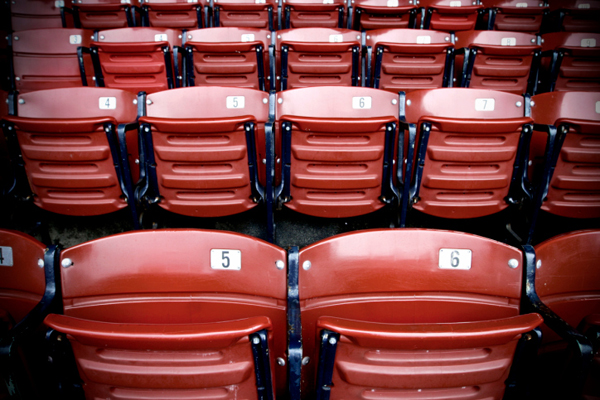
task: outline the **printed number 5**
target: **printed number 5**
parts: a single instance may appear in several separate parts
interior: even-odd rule
[[[234,97],[232,101],[233,107],[234,108],[238,108],[239,105],[237,97]]]
[[[451,254],[451,266],[455,268],[459,266],[460,261],[459,256],[459,252],[457,251],[453,251]]]
[[[223,268],[228,268],[230,265],[230,259],[228,255],[229,251],[223,251],[222,254],[222,260],[224,260],[223,264],[222,265]]]

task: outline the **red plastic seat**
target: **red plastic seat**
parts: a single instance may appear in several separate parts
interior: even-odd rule
[[[406,28],[416,28],[418,9],[412,0],[355,0],[352,4],[351,13],[348,17],[352,16],[348,23],[348,27],[357,30],[391,29]]]
[[[128,155],[135,159],[137,152],[137,135],[128,135],[125,129],[119,129],[119,139],[117,135],[118,125],[135,122],[137,114],[136,96],[132,93],[115,89],[84,87],[55,89],[31,92],[18,96],[18,116],[5,116],[3,122],[4,133],[17,148],[10,149],[17,160],[22,160],[19,165],[26,175],[21,183],[33,198],[34,204],[45,210],[67,215],[86,216],[106,214],[130,206],[135,224],[136,217]]]
[[[48,326],[67,335],[72,346],[87,398],[119,399],[152,397],[157,395],[164,398],[216,398],[273,399],[275,391],[280,395],[285,392],[286,368],[275,365],[275,359],[286,355],[286,287],[285,252],[280,248],[260,240],[239,234],[215,231],[185,230],[155,230],[115,235],[74,246],[61,253],[61,272],[64,315],[51,314],[45,321]]]
[[[484,6],[478,0],[474,1],[468,0],[421,0],[419,5],[427,10],[424,21],[424,29],[428,29],[452,32],[471,30],[475,29],[479,18],[483,14]]]
[[[408,29],[386,29],[367,32],[366,43],[368,49],[367,62],[368,71],[374,71],[366,74],[368,78],[367,85],[395,92],[444,87],[452,86],[452,74],[454,58],[454,46],[448,33],[437,31],[428,31]]]
[[[234,27],[263,29],[271,31],[279,29],[280,23],[278,13],[278,0],[220,0],[213,3],[213,19],[212,23],[214,27]]]
[[[457,232],[417,229],[371,230],[341,235],[320,241],[299,251],[299,293],[302,327],[303,353],[310,361],[302,367],[305,398],[314,398],[314,391],[328,391],[331,399],[393,398],[398,399],[435,398],[501,399],[505,391],[505,382],[514,383],[513,374],[509,374],[519,339],[542,323],[542,318],[537,314],[519,315],[523,269],[523,255],[518,249],[481,237]]]
[[[78,57],[78,47],[82,46],[87,47],[91,44],[93,32],[89,30],[60,28],[49,28],[14,32],[12,36],[12,44],[15,88],[20,94],[36,90],[69,87],[80,87],[84,85],[82,80]],[[85,56],[83,60],[86,73],[86,84],[93,85],[93,69],[90,56]]]
[[[195,0],[191,1],[185,0],[160,0],[156,1],[149,1],[143,2],[141,6],[143,19],[142,24],[146,26],[177,29],[196,29],[206,27],[208,7],[208,3],[203,0]]]
[[[541,192],[545,194],[541,209],[552,214],[570,218],[600,218],[600,177],[596,172],[600,166],[600,146],[597,144],[600,138],[600,92],[552,92],[533,96],[532,116],[536,124],[554,125],[558,128],[551,161],[554,172],[544,180],[550,184]],[[531,159],[534,160],[543,156],[547,150],[543,138],[534,136]]]
[[[600,388],[600,383],[598,379],[598,369],[600,358],[597,352],[598,346],[598,334],[600,330],[600,321],[597,317],[600,313],[600,271],[598,267],[600,260],[600,230],[586,230],[568,233],[547,240],[535,246],[535,250],[537,257],[537,268],[535,272],[535,285],[537,293],[542,302],[572,327],[579,330],[581,334],[587,335],[596,349],[595,358],[592,362],[588,382],[583,392],[589,396],[584,398],[595,398]],[[566,348],[566,342],[555,332],[543,324],[542,329],[542,343],[541,352],[548,355],[555,354]],[[560,371],[562,366],[553,364],[554,371]]]
[[[600,18],[600,0],[562,0],[558,1],[550,2],[550,8],[555,16],[554,26],[550,27],[552,31],[583,32],[600,32],[600,25],[598,21]]]
[[[325,1],[311,0],[287,0],[283,5],[282,28],[287,29],[309,27],[342,28],[346,27],[346,2],[343,0],[329,0]]]
[[[359,86],[361,37],[360,32],[346,29],[314,28],[300,28],[278,31],[276,41],[276,56],[279,66],[278,73],[281,77],[281,90],[315,86]]]
[[[237,214],[255,207],[262,198],[256,160],[264,158],[264,140],[265,124],[269,116],[268,94],[254,89],[219,87],[196,87],[179,89],[147,95],[146,100],[146,114],[139,119],[144,143],[144,153],[147,182],[147,189],[143,196],[151,203],[159,200],[158,205],[166,210],[180,214],[198,217],[213,217]]]
[[[269,75],[269,48],[271,41],[271,32],[265,29],[249,28],[224,27],[220,28],[200,29],[186,32],[186,40],[187,86],[229,86],[250,88],[265,90],[271,83],[264,78]]]
[[[517,32],[493,31],[463,31],[456,34],[456,48],[463,48],[465,52],[465,58],[462,70],[461,86],[466,87],[507,91],[514,94],[535,93],[541,56],[541,47],[537,42],[537,37],[532,34]]]
[[[544,16],[549,12],[549,7],[545,2],[537,0],[494,0],[486,1],[484,5],[491,9],[490,19],[488,22],[488,28],[501,31],[517,31],[522,32],[537,33],[541,31],[542,23]]]
[[[542,47],[544,54],[548,54],[552,57],[547,58],[543,64],[546,71],[545,86],[550,91],[600,91],[600,33],[588,33],[559,32],[542,35]]]
[[[300,213],[327,218],[342,218],[367,214],[382,208],[387,204],[385,199],[391,197],[390,188],[393,152],[398,123],[398,96],[385,91],[368,88],[367,87],[316,87],[288,90],[277,94],[277,125],[282,137],[282,185],[279,199],[287,207]]]
[[[139,6],[138,0],[73,0],[72,9],[74,13],[75,25],[77,27],[96,30],[113,29],[129,27],[136,25],[135,17],[133,13],[135,8]]]
[[[91,47],[92,57],[96,60],[95,73],[98,86],[127,90],[137,93],[143,91],[150,93],[178,87],[178,67],[173,73],[173,60],[177,61],[178,57],[176,49],[181,43],[181,32],[175,30],[163,28],[139,27],[135,28],[112,29],[98,32],[98,40],[92,42]]]
[[[61,28],[65,26],[64,13],[61,8],[70,5],[70,1],[65,2],[53,0],[22,0],[20,1],[11,1],[10,7],[12,31],[17,31],[33,29],[52,28]]]
[[[424,213],[439,217],[455,219],[473,218],[490,215],[504,210],[511,204],[532,197],[527,190],[523,150],[531,138],[533,120],[527,116],[524,97],[504,92],[479,89],[457,88],[444,88],[410,92],[406,95],[405,112],[407,121],[417,126],[419,131],[415,145],[414,168],[408,167],[408,176],[412,176],[412,183],[404,188],[405,207],[412,207]],[[414,158],[409,151],[408,159],[411,164]],[[410,139],[408,147],[412,150],[414,141]]]

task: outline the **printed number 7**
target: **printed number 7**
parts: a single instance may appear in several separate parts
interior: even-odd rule
[[[481,100],[483,101],[483,109],[486,110],[487,106],[487,100],[485,99]]]
[[[228,268],[230,265],[230,259],[228,255],[229,252],[227,251],[223,251],[222,254],[222,260],[225,260],[222,265],[223,268]]]

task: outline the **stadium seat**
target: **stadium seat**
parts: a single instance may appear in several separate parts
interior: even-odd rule
[[[408,29],[384,29],[368,31],[366,36],[367,56],[366,65],[367,69],[366,76],[368,77],[367,86],[389,90],[394,92],[405,91],[453,86],[452,82],[454,59],[454,46],[448,33],[437,31],[428,31]]]
[[[178,48],[182,41],[181,32],[175,30],[163,28],[139,27],[135,28],[112,29],[98,32],[98,39],[93,41],[89,50],[92,55],[97,86],[127,90],[137,93],[143,91],[150,93],[181,86],[179,76]]]
[[[259,1],[253,0],[220,0],[214,1],[213,10],[213,27],[234,27],[263,29],[271,31],[280,29],[280,24],[278,12],[278,6],[279,2],[276,0],[263,0]]]
[[[44,318],[50,311],[54,311],[56,288],[54,273],[56,249],[54,245],[49,249],[43,244],[27,234],[10,230],[0,229],[0,374],[3,379],[0,388],[0,398],[39,398],[44,394],[41,387],[39,362],[45,358],[35,335]]]
[[[384,29],[415,28],[418,20],[419,10],[412,0],[355,0],[349,9],[348,28],[361,31],[365,30]]]
[[[24,195],[33,196],[33,203],[42,209],[64,215],[87,216],[107,214],[130,206],[134,223],[137,227],[137,216],[133,193],[129,158],[135,159],[137,152],[137,137],[126,132],[138,126],[134,123],[137,115],[136,96],[132,93],[115,89],[82,87],[43,90],[18,95],[18,114],[5,116],[2,122],[3,132],[7,138],[12,157],[18,165],[17,175]]]
[[[525,171],[526,153],[532,133],[533,121],[528,115],[529,102],[525,97],[503,92],[479,89],[457,88],[444,88],[409,92],[404,101],[405,120],[410,124],[408,148],[417,154],[408,153],[407,176],[412,177],[412,183],[403,187],[402,219],[406,217],[407,208],[411,207],[426,214],[449,219],[460,219],[480,217],[495,214],[513,205],[529,201],[532,196]]]
[[[92,29],[97,31],[101,30],[123,28],[136,26],[135,10],[140,6],[138,0],[72,0],[72,10],[76,28]]]
[[[196,29],[209,26],[207,23],[208,19],[209,8],[208,3],[203,0],[155,0],[142,2],[141,6],[142,14],[142,26],[146,26],[177,29]]]
[[[549,10],[549,6],[545,2],[537,0],[493,0],[485,2],[485,6],[488,7],[489,12],[488,29],[503,31],[513,31],[526,32],[535,34],[541,31],[543,19]]]
[[[243,87],[264,90],[270,85],[270,80],[266,80],[270,69],[269,47],[271,42],[271,32],[265,29],[249,28],[224,27],[220,28],[200,29],[187,32],[185,46],[186,52],[187,86],[226,86]]]
[[[282,179],[275,191],[275,202],[301,213],[324,218],[343,218],[371,213],[394,201],[392,189],[393,160],[398,122],[398,95],[388,92],[371,88],[353,87],[330,87],[326,86],[288,90],[277,93],[277,127],[282,139]]]
[[[44,322],[62,337],[66,334],[71,344],[87,398],[115,399],[160,397],[165,398],[224,398],[271,399],[285,392],[286,370],[275,363],[275,358],[285,358],[286,340],[286,255],[284,250],[255,238],[234,233],[183,229],[143,231],[114,235],[84,243],[67,249],[61,255],[61,274],[64,315],[50,314]]]
[[[36,90],[70,87],[93,86],[93,68],[90,56],[81,55],[86,75],[82,79],[78,55],[78,46],[90,47],[94,33],[90,30],[59,28],[47,28],[13,32],[12,37],[14,87],[20,94]]]
[[[458,232],[408,229],[360,231],[328,238],[302,249],[296,257],[297,266],[291,265],[295,258],[289,257],[288,271],[299,270],[298,287],[303,349],[302,388],[306,398],[354,399],[375,398],[413,399],[422,398],[501,399],[505,393],[518,387],[518,365],[511,366],[514,360],[524,361],[519,352],[523,343],[531,344],[532,332],[543,321],[537,313],[520,315],[521,284],[523,273],[523,255],[518,249],[478,236]]]
[[[61,28],[67,26],[64,13],[65,1],[45,0],[28,0],[24,1],[11,1],[10,6],[12,30],[17,31],[33,29],[52,28]],[[71,2],[67,0],[67,6]]]
[[[550,2],[551,18],[550,19],[551,25],[546,28],[545,32],[567,31],[568,32],[600,32],[600,2],[599,0],[563,0],[559,1]]]
[[[311,0],[286,0],[283,4],[282,29],[287,29],[309,27],[342,28],[346,27],[346,1],[342,0],[329,0],[325,1]]]
[[[423,25],[423,29],[429,29],[442,31],[453,32],[475,29],[480,18],[482,18],[484,11],[484,7],[478,0],[474,1],[468,0],[421,0],[419,5],[426,9]]]
[[[520,95],[526,93],[532,95],[536,92],[541,55],[541,47],[536,36],[532,34],[520,32],[492,31],[461,31],[456,34],[455,47],[465,53],[461,77],[461,87],[501,90]]]
[[[333,86],[337,85],[350,86],[359,86],[361,65],[360,61],[361,47],[361,32],[345,29],[315,28],[299,28],[277,32],[276,43],[276,56],[279,65],[278,74],[281,78],[281,90],[315,86]]]
[[[544,159],[547,152],[550,152],[546,176],[542,177],[542,188],[539,194],[539,204],[544,211],[562,217],[583,219],[600,218],[600,177],[596,172],[600,166],[600,147],[597,142],[600,131],[600,92],[552,92],[533,96],[532,116],[536,124],[556,127],[556,136],[553,140],[552,146],[548,148],[546,136],[535,131],[530,157],[533,161]]]
[[[544,74],[542,79],[544,91],[600,91],[600,33],[559,32],[542,35],[543,63]]]
[[[164,209],[180,214],[197,217],[214,217],[237,214],[255,207],[264,195],[258,176],[257,156],[261,159],[265,158],[264,147],[265,124],[269,116],[268,94],[254,89],[226,87],[192,87],[151,94],[144,99],[143,94],[137,102],[146,104],[146,112],[139,120],[143,145],[142,153],[146,178],[142,189],[138,195],[148,205],[156,203]]]
[[[545,317],[542,327],[542,341],[538,366],[532,376],[541,375],[538,392],[542,397],[569,398],[596,398],[599,392],[598,369],[598,352],[600,325],[597,317],[600,312],[600,274],[597,266],[600,259],[600,230],[582,230],[556,236],[536,245],[535,249],[528,245],[524,246],[527,262],[524,309],[531,312],[540,312]],[[593,362],[594,352],[596,356]]]

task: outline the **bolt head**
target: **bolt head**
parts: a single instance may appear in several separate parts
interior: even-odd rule
[[[519,265],[519,264],[518,260],[514,259],[510,259],[508,262],[508,266],[512,269],[516,269]]]
[[[285,366],[286,363],[284,359],[280,357],[278,358],[277,359],[277,364],[280,366]]]
[[[311,262],[307,260],[308,261],[304,261],[303,266],[302,266],[304,270],[309,270],[311,267]]]
[[[310,360],[310,357],[304,357],[302,360],[302,365],[306,365],[309,364]]]
[[[43,268],[44,268],[44,260],[42,259],[38,259],[38,267]]]
[[[61,266],[64,268],[68,268],[73,265],[73,261],[71,259],[67,258],[66,258],[61,261]]]
[[[276,268],[280,270],[283,270],[285,266],[284,262],[281,260],[277,260],[276,263]]]

